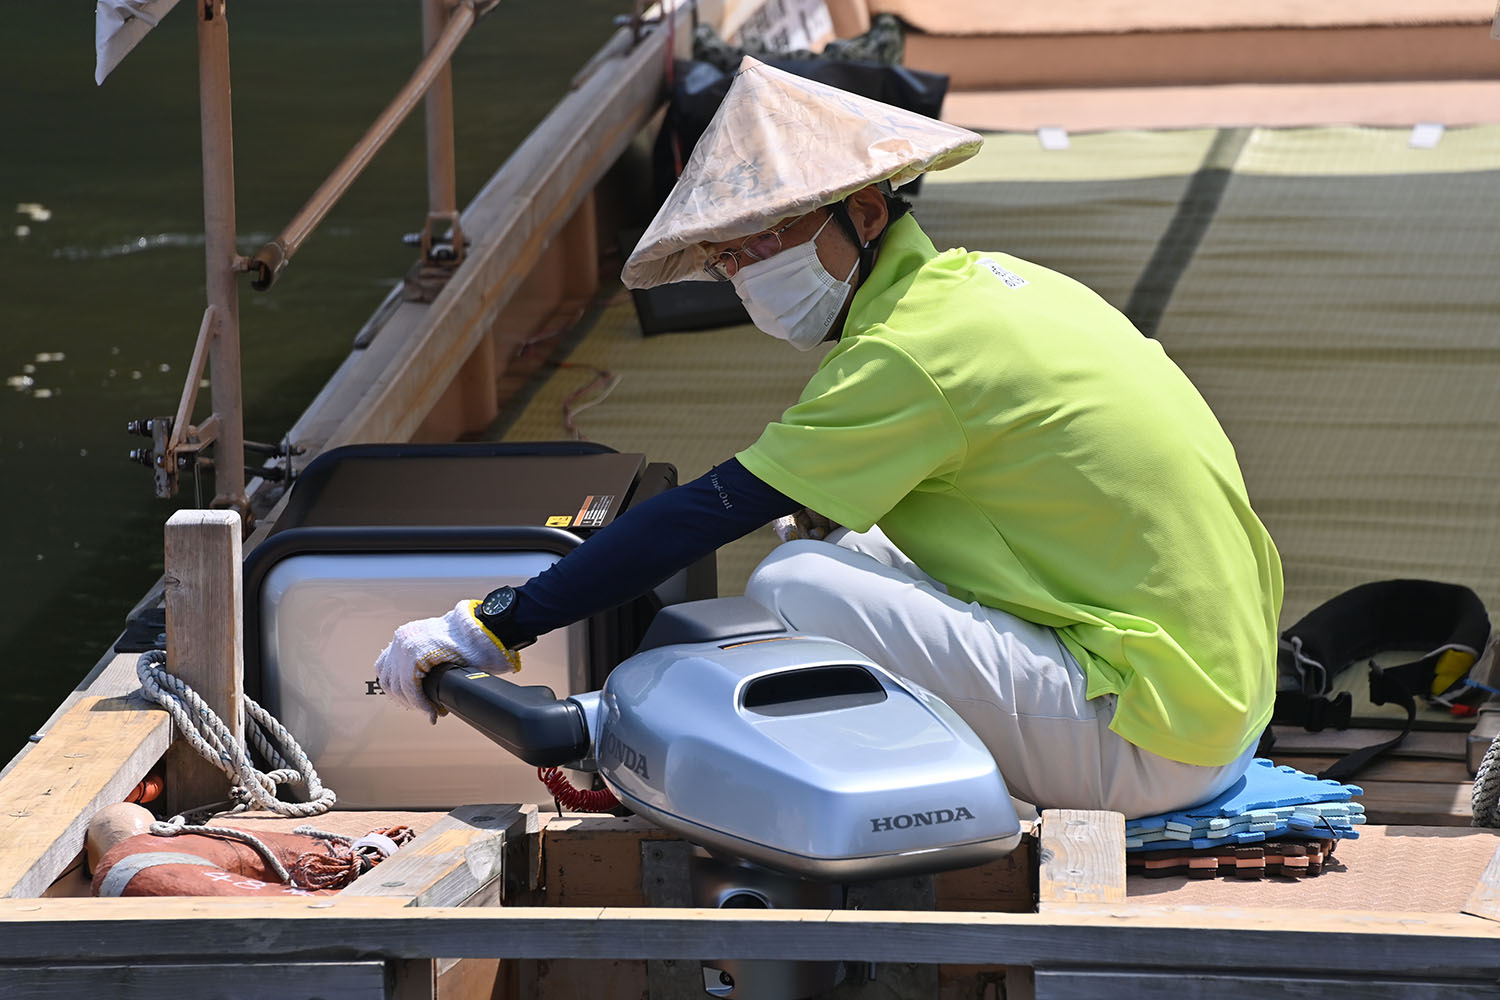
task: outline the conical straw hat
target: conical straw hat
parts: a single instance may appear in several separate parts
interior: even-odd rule
[[[781,71],[747,56],[668,197],[623,267],[622,278],[627,287],[640,288],[705,277],[701,269],[707,255],[699,245],[752,235],[783,220],[840,200],[862,188],[884,180],[897,187],[924,172],[953,166],[976,153],[983,140],[976,133]]]

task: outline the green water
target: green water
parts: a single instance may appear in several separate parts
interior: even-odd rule
[[[174,411],[205,303],[194,17],[189,3],[179,4],[99,88],[93,82],[93,5],[83,0],[6,5],[6,55],[0,66],[0,374],[0,566],[0,765],[19,749],[119,634],[126,614],[161,572],[162,525],[175,507],[194,505],[190,478],[175,502],[155,499],[148,470],[125,461],[128,450],[144,442],[124,433],[127,420]],[[239,248],[248,254],[281,229],[405,80],[420,58],[420,0],[257,0],[229,3]],[[400,236],[420,227],[427,208],[421,113],[406,124],[308,242],[268,294],[241,287],[245,428],[250,440],[278,441],[348,351],[353,334],[413,260]],[[459,201],[464,204],[563,93],[572,75],[608,37],[630,0],[572,0],[564,10],[538,0],[507,0],[475,27],[454,61]],[[34,202],[51,217],[36,218],[13,208]]]

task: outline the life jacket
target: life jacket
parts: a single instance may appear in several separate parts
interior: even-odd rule
[[[305,889],[283,883],[261,855],[248,843],[199,834],[186,834],[164,837],[145,833],[127,838],[105,852],[94,870],[91,889],[94,896],[243,896],[283,898],[334,895],[337,889]],[[258,832],[254,835],[273,852],[288,871],[307,853],[332,854],[328,840],[302,834]]]
[[[1407,709],[1405,725],[1393,739],[1355,750],[1317,775],[1344,782],[1378,756],[1399,745],[1416,722],[1416,699],[1472,700],[1482,692],[1466,685],[1467,675],[1488,643],[1491,622],[1481,601],[1471,589],[1460,585],[1418,580],[1390,580],[1359,585],[1323,603],[1281,634],[1278,664],[1278,683],[1273,723],[1299,725],[1310,731],[1348,728],[1353,712],[1350,692],[1333,693],[1335,678],[1358,662],[1367,661],[1370,699],[1374,705],[1397,704]],[[1381,668],[1373,659],[1376,653],[1427,650],[1417,660]]]

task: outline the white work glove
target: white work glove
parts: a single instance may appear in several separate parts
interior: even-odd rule
[[[825,517],[805,508],[795,513],[776,519],[773,523],[773,529],[782,542],[803,539],[823,540],[841,526]]]
[[[408,622],[397,629],[391,642],[378,657],[375,666],[379,686],[404,708],[427,712],[434,723],[441,710],[426,698],[421,686],[424,675],[437,664],[453,663],[499,675],[521,668],[518,654],[504,646],[479,621],[473,613],[480,601],[464,599],[444,616]]]

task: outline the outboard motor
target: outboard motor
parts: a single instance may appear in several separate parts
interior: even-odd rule
[[[892,675],[845,644],[786,628],[774,615],[748,598],[723,598],[668,606],[658,613],[636,653],[611,671],[601,691],[557,700],[548,688],[525,688],[486,673],[440,666],[423,683],[429,697],[530,764],[593,766],[624,806],[696,846],[692,881],[695,899],[701,906],[840,908],[846,884],[970,866],[1010,853],[1020,841],[1020,826],[1003,779],[987,749],[949,706],[925,689]],[[842,963],[725,960],[703,963],[706,994],[743,999],[809,997],[837,985]]]

